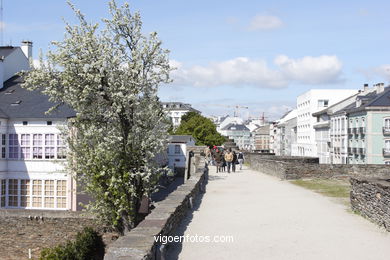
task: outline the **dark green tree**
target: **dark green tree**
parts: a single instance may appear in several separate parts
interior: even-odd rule
[[[190,112],[182,117],[180,126],[176,130],[174,133],[176,135],[192,135],[196,140],[196,145],[204,145],[211,146],[216,145],[218,146],[223,144],[226,140],[226,138],[216,131],[216,127],[213,122],[209,119],[195,112]]]

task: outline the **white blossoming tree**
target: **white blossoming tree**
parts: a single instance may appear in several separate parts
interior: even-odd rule
[[[72,120],[72,126],[68,132],[69,155],[67,165],[69,169],[83,185],[83,189],[95,200],[86,207],[95,212],[106,223],[121,231],[133,227],[142,196],[151,193],[155,186],[160,170],[154,159],[159,152],[165,151],[166,131],[165,119],[157,95],[158,85],[170,82],[169,73],[171,69],[168,62],[168,50],[163,50],[155,32],[146,37],[141,32],[142,23],[139,13],[131,13],[128,4],[118,7],[114,0],[109,3],[111,18],[103,20],[104,28],[100,28],[98,24],[89,24],[83,14],[69,2],[79,21],[78,25],[66,24],[66,32],[63,41],[53,43],[54,49],[48,52],[44,60],[41,55],[40,66],[26,73],[24,87],[41,91],[57,104],[67,104],[77,112],[77,116]]]

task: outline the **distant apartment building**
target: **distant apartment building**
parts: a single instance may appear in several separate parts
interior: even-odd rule
[[[171,119],[171,121],[174,127],[178,127],[180,125],[182,116],[189,112],[195,112],[199,113],[201,112],[197,110],[193,108],[192,108],[190,104],[186,104],[181,102],[162,102],[162,105],[163,109]]]
[[[275,135],[273,144],[273,148],[275,155],[287,156],[291,156],[292,152],[292,146],[296,143],[297,127],[297,110],[295,109],[288,112],[279,120],[278,120],[276,125],[274,125],[274,129]]]
[[[345,107],[354,103],[358,94],[369,93],[368,87],[365,86],[364,90],[359,92],[344,99],[322,110],[312,114],[316,121],[316,122],[313,126],[315,130],[315,139],[317,147],[317,153],[319,158],[319,162],[323,164],[344,164],[347,162],[348,154],[348,139],[347,124],[348,126],[347,117],[345,111]]]
[[[269,124],[260,127],[253,131],[252,135],[254,136],[254,150],[259,152],[266,153],[270,152],[270,148],[269,144],[270,138],[270,126]]]
[[[234,142],[239,148],[240,149],[246,150],[250,150],[251,144],[251,133],[249,129],[244,125],[242,124],[237,124],[231,123],[221,128],[219,132],[230,139],[234,140]]]
[[[297,97],[297,143],[292,145],[292,155],[297,156],[305,156],[316,157],[318,156],[314,125],[316,124],[316,119],[311,115],[314,113],[324,109],[356,93],[356,90],[344,89],[312,89]]]
[[[365,95],[358,95],[355,103],[345,108],[346,113],[348,117],[348,164],[390,164],[390,87],[384,88],[383,82],[375,85],[375,91]]]

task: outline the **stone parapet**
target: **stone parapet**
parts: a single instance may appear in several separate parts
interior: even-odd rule
[[[388,179],[369,178],[359,177],[351,177],[350,181],[351,183],[351,192],[350,194],[352,210],[356,211],[379,225],[384,227],[388,231],[390,231],[390,180]]]
[[[390,165],[356,165],[334,164],[318,164],[318,158],[304,157],[290,157],[255,154],[257,153],[246,154],[245,157],[251,168],[258,171],[284,179],[318,178],[329,178],[346,176],[362,176],[382,178],[390,178]]]
[[[192,149],[195,153],[194,161],[196,162],[195,167],[191,167],[192,171],[189,178],[186,183],[180,186],[164,200],[158,203],[152,211],[139,225],[110,245],[104,258],[105,260],[130,259],[159,259],[161,256],[160,243],[155,241],[154,237],[159,235],[164,236],[172,235],[174,231],[179,225],[186,215],[189,210],[191,210],[192,202],[199,194],[205,191],[205,186],[208,179],[208,170],[205,164],[204,157],[200,155],[200,149]]]

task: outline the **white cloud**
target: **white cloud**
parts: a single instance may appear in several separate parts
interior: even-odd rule
[[[280,88],[287,87],[290,83],[295,82],[303,84],[316,84],[335,83],[341,81],[342,68],[342,64],[336,56],[323,56],[315,57],[307,56],[300,59],[292,59],[284,55],[276,57],[274,61],[276,68],[270,68],[265,60],[255,60],[245,57],[238,57],[230,60],[210,63],[206,66],[199,66],[185,67],[182,63],[172,60],[171,64],[178,69],[173,71],[171,75],[176,85],[187,85],[204,87],[227,86],[251,86],[263,88]]]
[[[249,29],[254,31],[257,30],[270,30],[278,28],[282,26],[283,26],[283,21],[282,23],[281,19],[276,16],[268,15],[256,15],[256,16],[252,18],[251,23],[250,21]]]
[[[280,55],[274,60],[275,64],[279,66],[281,71],[288,79],[297,81],[301,83],[308,84],[319,84],[332,83],[339,82],[341,77],[342,65],[341,61],[335,56],[327,56],[325,55],[316,57],[306,56],[302,58],[298,59],[291,59],[284,55]]]

